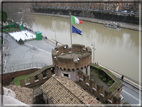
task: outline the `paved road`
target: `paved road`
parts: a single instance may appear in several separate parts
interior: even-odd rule
[[[126,86],[123,86],[122,93],[123,98],[124,97],[122,101],[121,100],[122,105],[124,102],[127,102],[133,106],[137,106],[133,104],[137,104],[141,103],[141,100],[142,96],[141,93],[138,93],[130,88]],[[140,97],[141,95],[141,98]]]
[[[6,34],[3,34],[3,36],[5,40],[5,41],[9,41],[7,42],[5,42],[4,46],[8,47],[6,49],[5,47],[4,53],[3,60],[6,64],[6,67],[18,65],[21,64],[19,65],[23,64],[36,62],[40,62],[44,63],[48,65],[52,65],[52,61],[51,52],[54,47],[43,40],[37,41],[39,40],[34,40],[25,42],[25,44],[21,45],[18,44],[14,39],[9,36],[6,37]],[[5,55],[6,53],[6,57]]]

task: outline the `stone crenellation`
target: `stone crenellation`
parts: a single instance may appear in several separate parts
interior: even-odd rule
[[[83,45],[78,44],[74,44],[72,45],[72,49],[73,53],[71,57],[71,48],[68,48],[68,45],[64,45],[56,47],[53,51],[52,49],[52,55],[53,65],[54,65],[58,68],[62,70],[66,70],[70,71],[73,70],[77,70],[82,69],[90,65],[91,61],[91,56],[92,52],[90,47],[86,47]]]
[[[52,75],[50,70],[47,70],[46,73],[47,75],[43,77],[43,73],[39,73],[38,75],[34,76],[29,77],[29,83],[26,83],[24,79],[21,79],[20,82],[20,86],[25,87],[29,87],[30,88],[43,83],[47,81],[51,76]],[[35,77],[37,76],[37,78]],[[35,80],[35,78],[36,78],[36,79]]]
[[[79,82],[79,83],[88,90],[95,96],[101,100],[102,101],[109,104],[120,104],[121,102],[121,98],[119,97],[122,92],[122,84],[117,88],[116,88],[114,92],[112,92],[108,90],[104,90],[104,86],[100,84],[97,84],[95,80],[91,79],[89,79],[89,76],[82,73],[84,72],[80,71],[78,72]],[[119,87],[119,91],[118,89]]]

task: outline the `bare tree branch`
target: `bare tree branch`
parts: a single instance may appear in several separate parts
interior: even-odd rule
[[[3,3],[3,10],[7,12],[8,18],[14,21],[15,22],[20,22],[21,24],[25,24],[29,26],[30,27],[31,27],[33,19],[34,19],[32,16],[32,14],[30,10],[30,5],[31,7],[30,3]]]

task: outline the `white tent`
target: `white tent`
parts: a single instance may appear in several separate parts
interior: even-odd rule
[[[19,41],[20,39],[20,37],[23,41],[27,40],[34,39],[36,38],[36,35],[26,30],[22,30],[24,31],[21,31],[9,33],[15,40]]]

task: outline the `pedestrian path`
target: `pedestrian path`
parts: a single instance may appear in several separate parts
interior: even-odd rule
[[[43,40],[48,43],[55,47],[61,45],[63,44],[59,42],[52,39],[48,38],[47,37],[43,35]]]
[[[3,60],[4,64],[3,69],[3,73],[12,72],[14,72],[14,68],[16,70],[21,66],[16,66],[18,65],[22,65],[29,64],[29,65],[34,62],[38,62],[45,63],[47,65],[51,65],[52,63],[51,51],[53,47],[54,46],[52,46],[48,43],[44,42],[43,40],[39,41],[35,40],[30,41],[26,41],[23,45],[19,45],[13,38],[10,37],[12,36],[5,36],[8,34],[3,33],[3,37],[5,41],[4,47],[7,47],[4,49],[3,56]],[[8,67],[8,71],[7,69]]]
[[[24,43],[24,45],[31,48],[35,48],[48,54],[51,54],[51,52],[49,52],[37,47],[29,44],[28,43]]]

